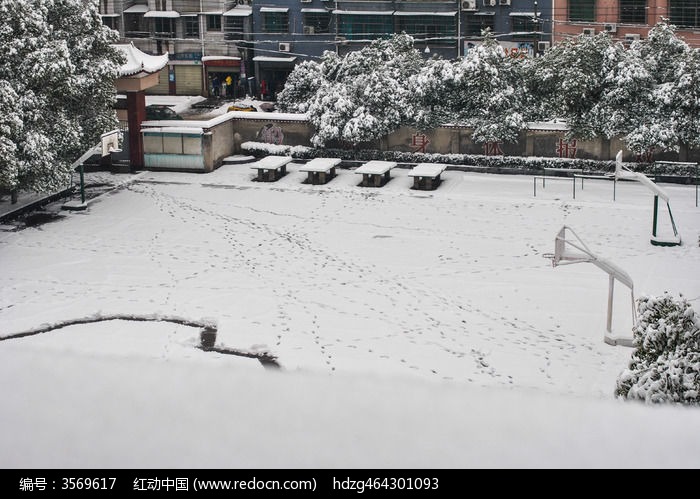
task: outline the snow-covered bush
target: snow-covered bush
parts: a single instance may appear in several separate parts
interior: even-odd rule
[[[628,368],[621,373],[617,380],[616,395],[631,400],[640,400],[650,403],[676,403],[696,405],[700,404],[700,319],[685,298],[677,300],[667,293],[660,297],[643,297],[638,300],[639,318],[633,332],[636,349],[633,354]]]

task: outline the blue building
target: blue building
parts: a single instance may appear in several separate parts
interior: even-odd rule
[[[363,47],[375,39],[405,32],[415,38],[417,48],[428,57],[436,55],[449,59],[459,58],[480,41],[482,30],[489,28],[509,53],[531,56],[548,48],[552,30],[552,0],[216,0],[100,0],[100,10],[104,23],[120,32],[123,43],[133,42],[136,47],[149,54],[169,54],[169,66],[163,69],[159,84],[151,93],[191,95],[196,94],[208,95],[213,92],[212,81],[232,78],[234,98],[244,89],[273,98],[282,87],[288,75],[300,61],[320,58],[324,51],[333,51],[341,55]]]
[[[287,76],[298,62],[319,57],[328,50],[341,54],[358,49],[375,39],[404,32],[415,37],[417,47],[428,57],[435,55],[450,59],[459,58],[482,40],[482,30],[489,28],[508,52],[514,55],[535,55],[547,49],[551,40],[552,0],[451,0],[445,1],[423,0],[253,0],[253,62],[258,81],[268,97],[272,97],[281,89]]]

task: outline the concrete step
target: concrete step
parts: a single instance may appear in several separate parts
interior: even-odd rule
[[[237,155],[233,155],[223,159],[223,165],[231,165],[244,164],[251,163],[257,161],[257,158],[251,156]]]

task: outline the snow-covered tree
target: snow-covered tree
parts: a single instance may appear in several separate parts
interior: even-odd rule
[[[308,109],[310,101],[312,100],[325,80],[322,70],[323,68],[322,64],[315,61],[304,61],[297,65],[287,79],[283,89],[277,96],[277,105],[280,111],[294,113],[305,113]],[[336,54],[328,52],[325,56],[327,58],[334,57]]]
[[[411,113],[412,96],[406,83],[411,75],[416,73],[423,64],[421,55],[413,46],[413,37],[403,34],[394,36],[388,40],[376,40],[359,51],[351,52],[341,58],[328,53],[324,57],[321,64],[322,81],[308,108],[309,119],[317,130],[311,142],[317,146],[323,146],[332,140],[354,145],[380,138],[407,122]]]
[[[678,403],[695,405],[700,404],[700,319],[685,298],[677,300],[667,293],[660,297],[643,297],[638,300],[639,319],[634,329],[634,341],[637,348],[633,354],[628,368],[621,373],[617,381],[616,395],[627,399],[644,401],[648,403]]]
[[[482,44],[470,50],[458,64],[458,69],[461,73],[456,105],[454,110],[458,122],[466,122],[474,127],[473,138],[476,142],[501,141],[516,142],[520,131],[526,126],[522,112],[524,102],[520,83],[519,64],[518,59],[507,56],[490,32],[486,30]]]
[[[116,127],[116,115],[112,108],[115,97],[114,83],[123,57],[110,44],[118,39],[117,33],[103,25],[99,16],[96,2],[81,0],[0,0],[0,105],[0,188],[12,190],[22,188],[46,192],[65,186],[70,173],[70,164],[89,148],[97,144],[102,133]]]
[[[552,118],[561,118],[566,120],[570,128],[570,135],[584,140],[604,134],[607,123],[600,121],[600,102],[610,83],[606,80],[606,76],[615,57],[620,55],[618,50],[614,47],[615,43],[607,32],[603,32],[593,36],[581,35],[555,45],[540,58],[533,73],[536,82],[530,84],[530,88],[539,89],[534,96],[535,99],[550,99],[549,109],[556,114]]]

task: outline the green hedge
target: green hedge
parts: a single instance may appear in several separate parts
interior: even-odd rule
[[[335,157],[350,161],[384,160],[410,164],[423,163],[440,163],[458,166],[467,166],[491,169],[525,171],[535,171],[547,168],[561,168],[582,169],[585,173],[599,174],[615,172],[615,161],[542,157],[500,156],[493,156],[458,154],[418,153],[396,151],[327,149],[298,146],[274,145],[257,142],[244,142],[241,147],[248,154],[260,157],[270,154],[289,155],[296,159],[311,159],[319,157]],[[689,165],[666,165],[656,166],[652,163],[624,163],[627,168],[652,176],[656,175],[692,177],[696,175],[696,167]]]

